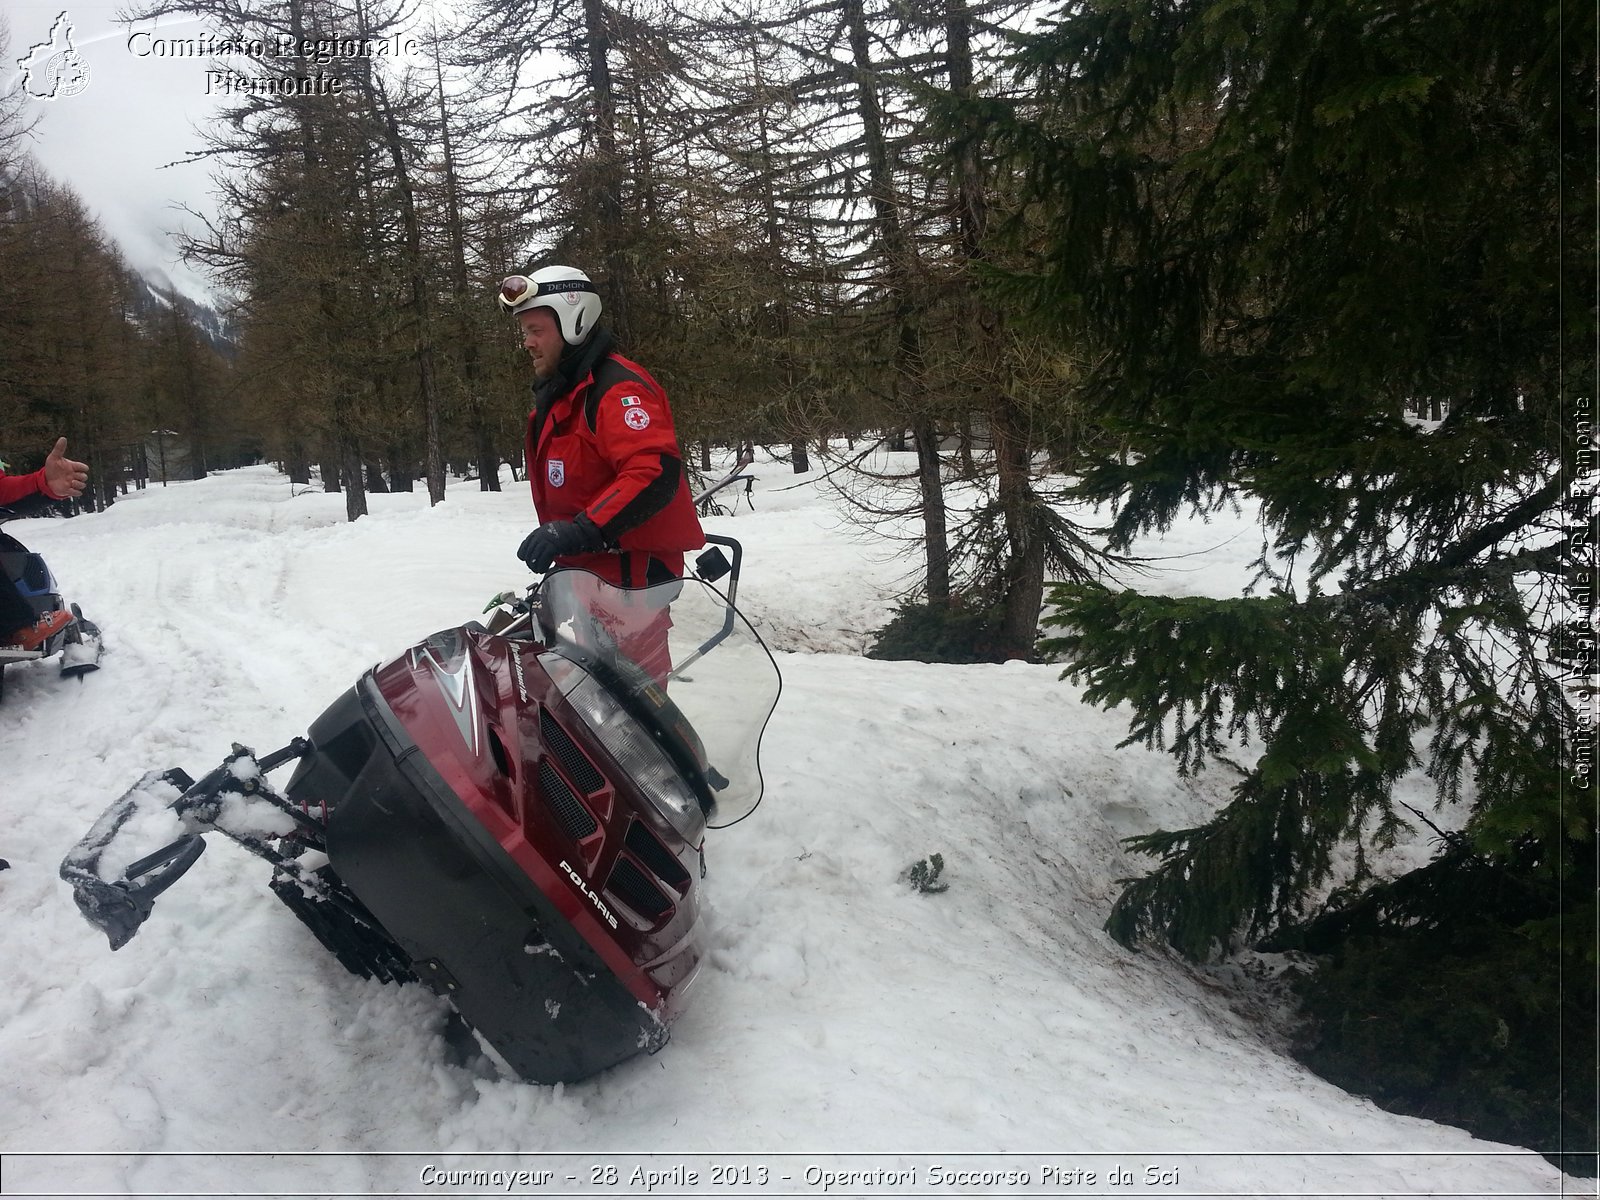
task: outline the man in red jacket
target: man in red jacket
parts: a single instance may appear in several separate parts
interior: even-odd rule
[[[666,393],[642,366],[616,353],[611,333],[599,327],[601,300],[585,272],[560,265],[505,279],[498,302],[518,319],[535,372],[535,404],[526,432],[526,464],[539,524],[517,551],[531,569],[542,572],[554,565],[585,569],[623,587],[637,588],[683,577],[685,552],[706,544],[688,485]]]
[[[666,393],[642,366],[616,353],[611,334],[597,325],[603,305],[586,273],[566,266],[551,266],[503,281],[498,302],[518,320],[535,371],[534,406],[526,431],[525,463],[540,525],[523,540],[517,555],[534,571],[543,572],[554,566],[584,569],[625,588],[641,588],[682,579],[685,553],[706,544],[687,481]],[[620,650],[664,687],[671,669],[668,635],[672,623],[664,607],[607,614]]]
[[[67,439],[61,436],[56,442],[43,467],[29,475],[15,476],[0,470],[0,507],[37,494],[52,500],[75,498],[82,495],[88,480],[88,466],[65,457]],[[0,646],[11,646],[25,650],[34,650],[71,621],[71,614],[60,609],[38,617],[4,571],[0,571]]]

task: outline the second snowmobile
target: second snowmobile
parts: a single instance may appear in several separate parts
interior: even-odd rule
[[[79,677],[98,669],[102,641],[99,627],[84,617],[77,603],[68,605],[54,576],[42,555],[34,552],[8,533],[0,529],[0,567],[38,616],[61,609],[71,613],[73,619],[36,649],[29,650],[0,646],[0,699],[4,698],[6,666],[18,662],[47,658],[56,654],[61,654],[60,674],[65,677]],[[0,507],[0,524],[18,515],[15,509]]]

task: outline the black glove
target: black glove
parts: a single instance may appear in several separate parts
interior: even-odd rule
[[[585,513],[579,513],[573,520],[548,522],[538,527],[524,539],[517,553],[532,571],[542,573],[548,571],[556,558],[573,554],[594,552],[604,549],[604,539],[599,529]]]

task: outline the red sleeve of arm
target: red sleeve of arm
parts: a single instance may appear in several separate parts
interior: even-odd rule
[[[51,499],[58,499],[47,487],[44,480],[44,472],[42,468],[38,471],[20,476],[0,474],[0,505],[8,504],[38,492]]]
[[[675,495],[682,478],[681,454],[669,409],[662,395],[629,382],[612,387],[600,401],[596,415],[596,443],[600,453],[615,473],[613,480],[588,507],[585,512],[611,542],[663,510]]]

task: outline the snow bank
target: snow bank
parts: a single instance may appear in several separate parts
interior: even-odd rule
[[[1129,954],[1100,930],[1119,878],[1140,869],[1117,844],[1130,833],[1202,818],[1228,785],[1221,769],[1186,782],[1161,755],[1118,749],[1124,719],[1083,707],[1053,667],[883,664],[858,657],[908,570],[842,523],[824,492],[760,464],[755,509],[710,523],[745,540],[744,608],[777,651],[786,686],[763,755],[769,793],[755,817],[708,841],[711,956],[694,1004],[664,1051],[577,1086],[541,1088],[448,1065],[441,1004],[420,987],[392,988],[350,977],[267,891],[264,866],[218,841],[120,953],[81,920],[55,868],[101,810],[150,768],[210,769],[237,740],[266,752],[296,735],[365,668],[432,631],[474,617],[489,597],[526,577],[513,552],[531,520],[526,495],[457,488],[431,511],[423,494],[374,496],[371,517],[345,525],[341,497],[295,491],[269,468],[243,470],[133,495],[102,516],[18,524],[107,636],[103,669],[80,683],[58,679],[50,662],[10,668],[0,728],[0,952],[9,985],[0,992],[0,1142],[9,1194],[47,1178],[53,1191],[217,1190],[416,1193],[421,1169],[495,1151],[520,1169],[620,1152],[771,1155],[791,1195],[885,1194],[877,1185],[811,1186],[790,1150],[874,1168],[906,1155],[1013,1154],[1031,1185],[935,1186],[923,1157],[913,1194],[1098,1194],[1065,1174],[1094,1155],[1166,1157],[1182,1179],[1127,1188],[1117,1194],[1557,1194],[1561,1176],[1543,1161],[1429,1122],[1392,1116],[1307,1074],[1210,979],[1158,953]],[[1174,531],[1164,577],[1175,591],[1232,590],[1258,543],[1243,519]],[[134,1156],[179,1151],[350,1152],[278,1162]],[[920,895],[899,878],[910,862],[941,853],[949,891]],[[423,1160],[354,1157],[370,1151],[429,1151]],[[113,1158],[44,1158],[45,1152],[125,1152]]]

